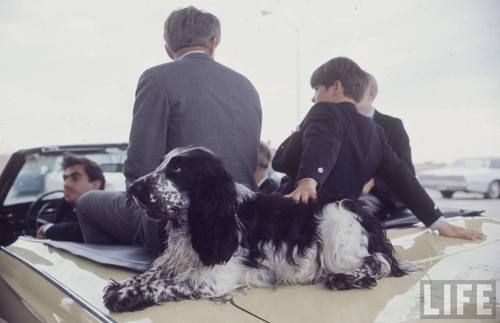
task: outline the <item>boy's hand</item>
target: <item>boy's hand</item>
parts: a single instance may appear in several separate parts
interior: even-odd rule
[[[289,194],[284,197],[292,198],[296,203],[302,202],[306,204],[312,199],[314,202],[317,198],[317,191],[316,193],[317,182],[313,179],[307,178],[299,181],[297,186],[295,190]]]
[[[363,186],[362,193],[364,195],[368,194],[373,188],[375,185],[374,179],[372,178]]]
[[[470,229],[457,226],[446,222],[442,222],[438,227],[438,231],[440,236],[444,236],[448,237],[464,239],[469,240],[477,240],[486,238],[484,234],[475,230]]]

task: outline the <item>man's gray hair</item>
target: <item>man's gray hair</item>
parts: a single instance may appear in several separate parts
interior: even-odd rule
[[[167,48],[174,52],[182,48],[197,46],[207,46],[210,40],[214,37],[216,38],[216,45],[219,45],[221,34],[220,27],[220,23],[217,17],[208,12],[200,10],[190,5],[189,7],[178,9],[171,13],[165,22],[164,27],[164,37]]]

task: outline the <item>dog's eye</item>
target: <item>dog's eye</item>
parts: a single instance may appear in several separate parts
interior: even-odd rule
[[[181,173],[182,169],[181,168],[182,165],[181,160],[178,156],[174,157],[173,157],[171,161],[169,163],[166,169],[167,175],[170,174],[176,174]]]

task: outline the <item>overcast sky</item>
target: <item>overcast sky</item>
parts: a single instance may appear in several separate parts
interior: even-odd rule
[[[216,53],[217,60],[244,74],[253,82],[261,97],[264,117],[262,139],[276,146],[296,127],[298,117],[302,117],[311,106],[310,74],[318,66],[334,56],[349,56],[374,75],[379,83],[379,95],[374,105],[381,111],[401,118],[409,132],[415,161],[450,161],[463,156],[500,155],[500,0],[442,0],[406,1],[402,0],[354,1],[313,0],[281,1],[154,1],[94,0],[80,1],[58,0],[0,0],[0,153],[8,153],[18,149],[44,145],[110,142],[127,142],[130,127],[135,89],[139,75],[147,68],[167,61],[162,38],[163,22],[172,9],[191,4],[210,11],[220,18],[222,26],[222,41]],[[297,92],[300,96],[300,111],[297,113]],[[261,15],[262,10],[272,11],[272,15]]]

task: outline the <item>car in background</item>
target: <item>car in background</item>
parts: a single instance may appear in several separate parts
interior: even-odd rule
[[[61,241],[41,240],[33,238],[37,218],[52,210],[51,202],[62,197],[57,195],[62,187],[60,164],[63,153],[67,151],[92,158],[101,164],[108,182],[111,175],[122,176],[120,171],[126,151],[127,144],[48,147],[21,150],[13,154],[0,176],[0,322],[206,322],[233,322],[252,323],[275,322],[301,323],[332,322],[427,322],[421,319],[421,282],[435,280],[459,280],[470,279],[500,282],[500,258],[495,256],[500,248],[500,221],[486,217],[458,217],[451,219],[458,225],[483,231],[486,235],[485,241],[468,241],[439,237],[415,222],[386,230],[401,260],[414,262],[422,269],[403,277],[390,277],[379,280],[376,287],[364,290],[330,291],[320,285],[298,286],[280,286],[276,288],[255,288],[236,296],[229,301],[190,300],[149,307],[135,312],[112,313],[104,305],[102,299],[104,287],[112,280],[122,280],[147,269],[153,257],[139,247],[125,246],[96,245]],[[25,180],[25,173],[42,174],[43,187],[38,180]],[[489,316],[474,322],[492,322]],[[500,313],[500,305],[495,303],[496,312]],[[115,186],[106,189],[122,189]]]
[[[485,198],[500,198],[500,157],[484,157],[480,158],[466,158],[457,160],[449,165],[442,168],[427,170],[419,172],[417,176],[422,186],[440,191],[441,195],[445,198],[451,198],[455,192],[464,192],[479,193],[483,194]]]

